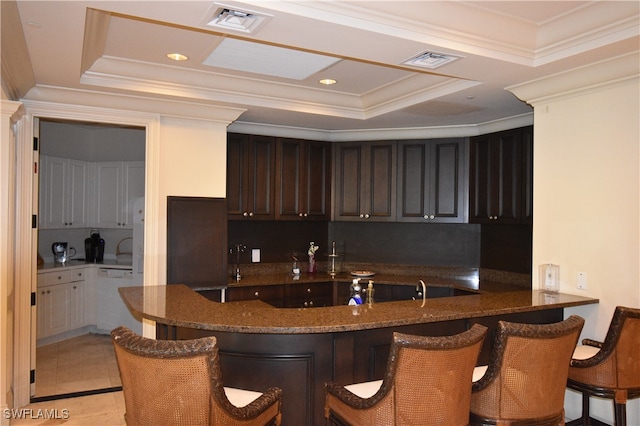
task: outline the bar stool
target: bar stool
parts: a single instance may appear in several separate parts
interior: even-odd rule
[[[522,324],[503,321],[499,321],[491,359],[487,367],[477,367],[476,371],[486,370],[485,374],[472,385],[470,425],[535,425],[539,426],[564,425],[564,396],[570,361],[585,320],[578,316],[572,316],[563,321],[550,324]]]
[[[568,422],[567,425],[606,425],[589,416],[589,400],[591,396],[613,399],[615,426],[626,426],[626,400],[640,398],[640,309],[617,306],[615,310],[604,342],[586,339],[575,350],[569,371],[567,387],[582,393],[582,416],[578,419]]]
[[[453,336],[428,337],[394,333],[384,379],[379,381],[360,383],[346,386],[330,383],[325,385],[325,414],[328,424],[341,425],[381,425],[412,424],[424,426],[435,425],[450,426],[467,425],[469,417],[468,412],[472,375],[487,329],[483,326],[476,324],[470,330]]]
[[[198,339],[173,341],[148,339],[138,335],[122,325],[110,332],[121,377],[126,410],[125,419],[128,425],[229,425],[280,425],[281,419],[282,390],[274,387],[263,393],[223,387],[215,336]]]

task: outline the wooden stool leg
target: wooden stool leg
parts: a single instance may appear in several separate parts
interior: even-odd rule
[[[614,402],[614,412],[615,426],[626,426],[626,404],[622,404]]]

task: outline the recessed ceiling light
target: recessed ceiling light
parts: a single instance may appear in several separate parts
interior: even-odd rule
[[[179,53],[170,53],[166,55],[166,57],[175,61],[185,61],[189,59],[187,56]]]
[[[332,85],[337,83],[337,80],[329,78],[325,78],[318,81],[320,84],[327,85]]]

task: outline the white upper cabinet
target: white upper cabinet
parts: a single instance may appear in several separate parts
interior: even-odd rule
[[[144,196],[145,184],[145,161],[90,162],[46,156],[42,155],[40,161],[40,172],[41,176],[40,187],[39,228],[44,229],[77,228],[119,228],[132,229],[133,217],[132,205],[135,198]]]
[[[53,157],[42,156],[40,163],[41,182],[40,195],[40,228],[48,229],[69,228],[86,228],[88,224],[88,190],[90,182],[90,163],[83,161]]]
[[[135,198],[144,196],[145,180],[145,167],[144,162],[101,162],[95,164],[95,197],[94,210],[95,226],[99,228],[123,228],[132,229],[133,215],[132,206]]]

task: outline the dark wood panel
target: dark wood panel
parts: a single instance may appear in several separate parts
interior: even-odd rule
[[[228,272],[227,253],[227,211],[226,200],[222,198],[184,197],[167,197],[167,284],[184,284],[197,287],[201,286],[226,285]]]
[[[369,214],[371,219],[376,220],[395,220],[396,188],[396,172],[397,168],[396,159],[396,145],[392,142],[381,144],[374,144],[370,145],[368,177],[368,190],[365,195],[367,209],[364,213]]]
[[[362,209],[361,203],[362,185],[363,149],[365,148],[361,145],[349,145],[337,147],[336,172],[336,217],[342,220],[359,220],[359,216]]]

